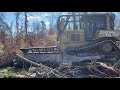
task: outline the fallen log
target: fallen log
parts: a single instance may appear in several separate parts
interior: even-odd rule
[[[53,75],[54,76],[57,78],[67,78],[66,75],[61,73],[57,70],[46,66],[40,63],[39,64],[33,61],[29,60],[26,58],[18,54],[14,51],[13,50],[13,55],[22,59],[23,60],[36,66],[40,68],[38,69],[42,69],[41,70]],[[39,70],[36,71],[39,72]]]

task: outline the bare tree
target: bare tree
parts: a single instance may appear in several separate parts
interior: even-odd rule
[[[10,24],[10,29],[9,30],[11,38],[13,39],[13,30],[12,32],[14,22],[13,20]]]
[[[45,31],[46,29],[46,25],[44,21],[41,21],[41,29],[42,35],[42,39],[43,41]]]
[[[33,32],[37,34],[39,31],[40,33],[41,28],[41,25],[39,21],[36,21],[32,23],[32,28]]]
[[[15,15],[16,22],[16,26],[17,34],[19,33],[19,24],[20,16],[21,12],[16,12]]]
[[[27,16],[27,12],[25,12],[25,29],[26,35],[27,37],[28,31],[28,23]]]
[[[59,16],[62,15],[63,12],[53,12],[49,13],[51,15],[47,16],[47,17],[50,24],[50,28],[54,27],[54,24],[56,24],[56,22]]]
[[[5,16],[4,12],[0,12],[0,16],[3,20],[6,19]]]
[[[6,24],[8,23],[3,20],[3,16],[5,20],[5,17],[3,13],[2,12],[2,17],[0,13],[0,43],[4,45],[5,46],[6,40],[6,36],[10,35],[10,28],[8,24]],[[5,48],[6,47],[4,47],[4,48]]]
[[[54,21],[54,15],[52,13],[48,18],[48,19],[50,23],[50,27],[51,29]]]
[[[24,27],[23,18],[21,18],[20,26],[20,30],[19,28],[20,32],[24,32],[24,28],[23,30]]]

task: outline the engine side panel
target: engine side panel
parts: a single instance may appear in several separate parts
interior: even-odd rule
[[[97,36],[96,35],[97,38],[108,37],[113,37],[118,39],[119,41],[120,39],[120,31],[118,30],[101,30],[97,31],[99,32]]]
[[[80,30],[75,30],[73,31],[65,30],[61,37],[60,45],[60,49],[63,50],[66,48],[71,47],[75,47],[83,45],[85,42],[84,30],[82,29]]]

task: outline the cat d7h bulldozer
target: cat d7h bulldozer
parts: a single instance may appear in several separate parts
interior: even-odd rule
[[[21,49],[25,55],[25,56],[31,60],[35,60],[36,62],[47,61],[47,60],[50,61],[69,62],[79,62],[87,60],[98,60],[102,59],[103,60],[107,59],[110,60],[114,60],[111,58],[115,58],[115,60],[118,60],[120,56],[120,48],[119,50],[120,42],[120,31],[118,30],[114,30],[115,14],[112,14],[108,13],[106,14],[93,14],[75,15],[62,15],[58,18],[57,25],[57,35],[56,46],[44,47],[39,47],[25,48]]]

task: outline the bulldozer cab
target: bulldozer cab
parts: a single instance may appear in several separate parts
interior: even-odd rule
[[[57,37],[57,41],[60,41],[63,49],[63,47],[74,46],[80,46],[80,43],[85,43],[86,41],[90,41],[96,39],[97,32],[101,30],[114,30],[114,26],[115,14],[87,14],[83,15],[63,15],[58,18],[57,25],[58,33]]]
[[[61,33],[66,30],[70,31],[71,30],[77,30],[84,29],[85,39],[87,40],[91,40],[95,38],[95,34],[97,31],[98,30],[105,30],[110,29],[114,30],[114,25],[115,15],[113,14],[109,15],[111,14],[86,14],[84,15],[73,15],[75,16],[71,15],[63,15],[58,18],[57,27],[59,32]],[[64,23],[63,21],[64,19]]]

